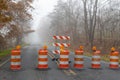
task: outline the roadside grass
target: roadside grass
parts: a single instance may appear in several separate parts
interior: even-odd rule
[[[8,55],[10,55],[12,49],[15,49],[13,48],[9,48],[9,49],[1,51],[0,52],[0,58],[2,58]],[[28,46],[30,44],[21,44],[21,47]]]
[[[13,49],[11,48],[6,50],[0,51],[0,58],[4,57],[10,54],[11,50]]]
[[[110,55],[108,54],[105,54],[101,55],[101,60],[108,62],[109,62],[109,59]]]
[[[108,62],[109,62],[109,54],[102,54],[101,56],[101,60]],[[90,57],[92,57],[92,54],[87,52],[83,55]]]

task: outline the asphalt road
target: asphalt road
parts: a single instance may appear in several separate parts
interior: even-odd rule
[[[108,68],[108,63],[106,63],[102,62],[101,66],[103,67],[100,69],[91,69],[91,62],[89,58],[85,57],[85,65],[84,63],[85,68],[81,70],[76,69],[73,67],[73,63],[74,55],[72,52],[70,55],[70,59],[72,62],[70,65],[70,69],[66,70],[60,70],[55,62],[51,60],[51,57],[49,57],[49,61],[48,64],[49,62],[48,66],[49,64],[49,69],[45,70],[39,70],[35,67],[37,67],[38,51],[41,47],[36,45],[31,45],[33,46],[28,46],[22,49],[22,55],[21,53],[22,58],[22,62],[21,63],[22,69],[18,71],[14,71],[10,70],[10,63],[9,61],[4,65],[0,67],[0,80],[120,80],[120,69],[116,70],[112,70]]]

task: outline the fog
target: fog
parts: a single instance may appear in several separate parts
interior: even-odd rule
[[[48,44],[49,40],[47,40],[47,37],[50,37],[49,32],[49,21],[47,17],[48,14],[53,11],[54,7],[57,3],[57,0],[34,0],[33,4],[31,5],[35,8],[32,12],[33,17],[33,21],[31,23],[31,29],[34,29],[35,31],[35,32],[27,34],[24,39],[26,43],[31,44],[43,45]]]
[[[49,34],[49,28],[50,30],[49,23],[50,25],[49,20],[47,17],[46,17],[42,18],[42,20],[38,23],[38,27],[33,27],[31,28],[35,30],[35,32],[30,33],[26,35],[25,40],[26,43],[30,44],[34,45],[32,44],[37,45],[45,45],[49,43],[47,42],[51,41],[47,39],[50,37],[51,37],[52,40],[52,37],[50,36],[53,36]]]

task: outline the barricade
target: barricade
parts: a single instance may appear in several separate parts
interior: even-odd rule
[[[100,63],[101,60],[100,51],[94,51],[92,57],[92,61],[91,68],[95,68],[96,69],[101,68],[101,61]]]
[[[38,69],[47,69],[48,67],[48,51],[46,46],[44,46],[44,49],[40,49],[39,51],[38,58]]]
[[[119,59],[118,55],[119,57],[119,52],[115,51],[116,52],[111,52],[110,55],[110,61],[109,68],[114,69],[118,69],[119,67]]]
[[[74,63],[74,67],[78,69],[83,69],[84,65],[84,58],[83,51],[84,53],[83,49],[78,49],[80,50],[76,50],[75,53]]]
[[[58,40],[64,40],[69,41],[70,40],[70,36],[53,36],[53,38],[55,41],[55,43],[53,43],[53,46],[55,46],[55,50],[51,51],[55,54],[60,54],[60,50],[58,48],[62,46],[67,47],[71,46],[70,45],[70,43],[59,43]]]
[[[67,50],[61,50],[60,53],[59,66],[60,69],[68,69],[69,67],[69,51]]]
[[[21,52],[19,49],[17,49],[19,50],[15,49],[11,51],[11,60],[9,61],[11,61],[10,65],[11,63],[10,68],[10,69],[14,70],[18,70],[21,69],[21,54],[20,56]]]

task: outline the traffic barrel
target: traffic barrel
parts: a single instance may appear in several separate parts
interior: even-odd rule
[[[47,69],[48,67],[48,51],[46,46],[44,46],[44,49],[40,49],[39,51],[38,58],[38,69]]]
[[[92,62],[91,67],[96,69],[101,68],[100,60],[101,61],[100,51],[96,51],[94,52],[93,53],[92,58]]]
[[[83,60],[84,57],[83,54],[83,50],[76,50],[75,53],[74,63],[74,67],[78,69],[82,69],[84,67],[84,63],[83,65],[84,62],[84,58]]]
[[[119,67],[119,59],[118,55],[119,57],[119,52],[115,51],[116,52],[111,52],[110,55],[110,61],[109,68],[114,69],[118,69]]]
[[[21,69],[21,54],[20,56],[21,52],[20,50],[15,50],[17,49],[11,51],[11,60],[9,61],[11,61],[10,65],[10,69],[14,70],[18,70]]]
[[[59,62],[60,60],[59,64],[59,68],[64,69],[70,68],[69,67],[69,51],[67,50],[60,50],[60,57]]]

